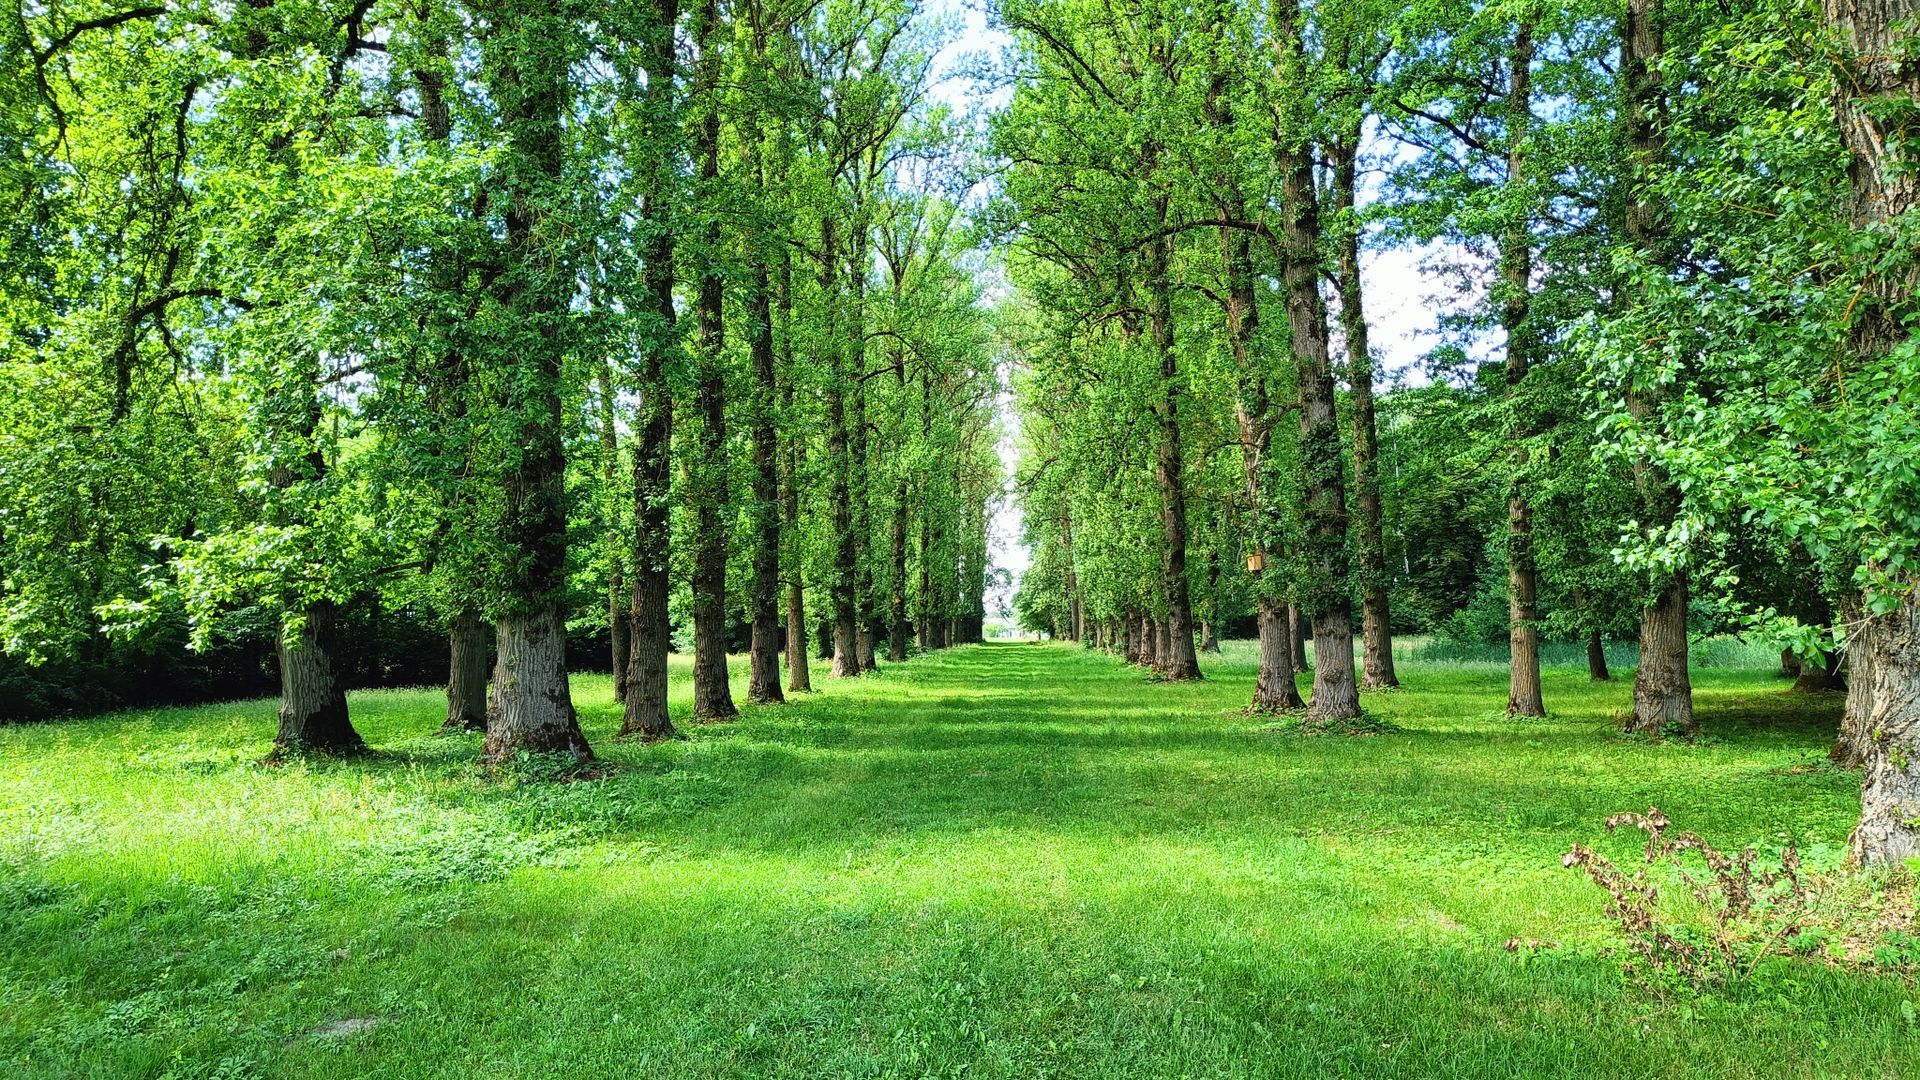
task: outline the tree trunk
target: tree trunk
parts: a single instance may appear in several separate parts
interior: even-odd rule
[[[1187,535],[1185,477],[1179,410],[1177,355],[1175,348],[1169,262],[1172,240],[1163,236],[1149,244],[1151,278],[1149,285],[1151,337],[1159,361],[1160,395],[1155,408],[1159,427],[1156,447],[1155,476],[1159,490],[1162,537],[1160,587],[1168,606],[1167,625],[1162,628],[1166,646],[1160,672],[1169,682],[1202,679],[1194,644],[1192,607],[1187,574]],[[1163,195],[1158,204],[1161,220],[1166,220],[1167,200]]]
[[[1351,719],[1360,716],[1357,674],[1353,656],[1350,569],[1347,549],[1349,526],[1344,466],[1329,343],[1329,324],[1320,286],[1319,257],[1322,235],[1312,147],[1304,135],[1288,133],[1278,145],[1275,162],[1282,186],[1283,275],[1292,351],[1300,389],[1300,429],[1308,580],[1302,602],[1310,616],[1314,650],[1314,684],[1307,715],[1315,723]],[[1310,69],[1303,40],[1300,0],[1275,5],[1279,68],[1300,86],[1306,86]]]
[[[484,731],[487,727],[488,692],[488,673],[490,654],[490,628],[475,609],[463,609],[451,619],[449,634],[450,669],[446,692],[448,707],[442,731]],[[621,623],[627,622],[622,612]]]
[[[1304,703],[1299,694],[1294,674],[1292,635],[1289,630],[1286,606],[1276,599],[1263,598],[1258,602],[1257,615],[1260,651],[1260,661],[1252,707],[1255,711],[1270,712],[1302,708]]]
[[[1501,320],[1507,338],[1506,375],[1509,399],[1517,399],[1509,437],[1516,443],[1508,494],[1508,574],[1510,630],[1510,690],[1507,711],[1511,717],[1545,717],[1540,668],[1537,578],[1529,489],[1531,456],[1524,442],[1534,434],[1532,422],[1527,418],[1524,383],[1530,369],[1536,334],[1531,324],[1531,279],[1533,266],[1531,211],[1527,210],[1505,230],[1501,244],[1502,291]],[[1508,168],[1506,182],[1512,189],[1524,191],[1527,180],[1525,154],[1532,127],[1531,98],[1531,70],[1535,49],[1532,23],[1523,21],[1516,26],[1510,61],[1510,86],[1506,105],[1508,120]]]
[[[1877,655],[1873,639],[1876,624],[1866,619],[1858,599],[1841,603],[1840,620],[1845,633],[1844,649],[1847,671],[1847,693],[1840,730],[1829,757],[1837,764],[1847,769],[1859,768],[1866,764],[1871,747],[1871,727],[1876,681],[1875,663]]]
[[[1920,853],[1920,597],[1910,590],[1892,613],[1871,619],[1862,653],[1869,655],[1870,680],[1856,670],[1855,681],[1871,682],[1870,701],[1864,703],[1864,723],[1859,725],[1865,752],[1861,819],[1851,838],[1851,855],[1857,863],[1898,865]]]
[[[1382,502],[1378,473],[1379,453],[1373,389],[1374,367],[1364,309],[1359,247],[1360,224],[1354,219],[1357,172],[1356,157],[1361,133],[1357,122],[1329,151],[1333,165],[1334,210],[1343,220],[1336,241],[1336,267],[1341,319],[1348,355],[1355,519],[1354,523],[1355,561],[1361,592],[1363,620],[1364,687],[1371,689],[1398,687],[1392,652],[1391,615],[1382,521]]]
[[[752,476],[753,577],[749,605],[750,623],[748,701],[760,704],[783,703],[780,676],[781,631],[779,617],[782,540],[782,463],[774,407],[782,388],[776,355],[774,317],[774,276],[768,247],[786,248],[782,237],[749,228],[748,247],[753,274],[747,305],[752,335],[750,355],[754,378],[750,417]],[[784,153],[777,164],[763,161],[761,131],[766,118],[755,113],[746,117],[741,129],[746,170],[763,202],[772,203],[784,185]],[[753,66],[758,75],[767,74],[767,11],[757,5],[749,10]]]
[[[655,23],[644,48],[646,81],[641,103],[642,122],[656,154],[638,168],[644,184],[638,216],[652,231],[643,259],[643,303],[651,306],[660,326],[642,347],[642,387],[634,455],[634,551],[630,566],[633,582],[628,689],[620,736],[649,742],[679,736],[668,715],[668,657],[671,646],[669,595],[672,402],[668,392],[667,366],[677,314],[675,307],[673,170],[680,126],[674,99],[676,57],[673,29],[678,20],[678,0],[655,0]]]
[[[802,535],[800,488],[805,439],[791,436],[781,457],[782,542],[787,548],[786,636],[787,692],[800,693],[811,691],[803,565],[798,541]],[[780,371],[784,373],[780,389],[784,409],[789,417],[795,416],[794,361],[792,347],[794,321],[791,254],[784,244],[778,245],[776,287],[778,294],[778,307],[784,329],[779,350]]]
[[[1598,630],[1589,631],[1587,639],[1587,658],[1590,676],[1590,681],[1600,682],[1611,681],[1611,675],[1608,665],[1603,638]]]
[[[483,752],[494,761],[522,752],[566,752],[581,760],[592,757],[575,717],[566,665],[564,595],[568,552],[562,363],[567,349],[561,336],[577,280],[547,216],[566,170],[567,144],[563,129],[569,89],[565,68],[539,59],[554,13],[530,3],[508,13],[510,27],[482,43],[491,62],[483,66],[510,154],[500,171],[508,198],[503,229],[510,266],[497,283],[499,304],[517,332],[518,347],[500,378],[499,423],[511,426],[514,444],[504,473],[500,540],[506,571],[496,629],[494,691],[499,708],[490,718]]]
[[[1644,734],[1677,733],[1691,736],[1699,731],[1693,714],[1688,659],[1687,622],[1687,580],[1684,571],[1675,572],[1655,604],[1642,613],[1640,643],[1640,660],[1634,683],[1634,711],[1626,731]]]
[[[1781,667],[1781,677],[1796,677],[1801,673],[1802,663],[1797,654],[1792,649],[1782,649],[1780,653]]]
[[[356,753],[364,749],[363,741],[350,722],[344,688],[335,663],[337,611],[333,603],[324,600],[310,605],[290,647],[284,624],[277,644],[281,689],[278,729],[269,761],[306,753],[335,755]]]
[[[694,630],[693,715],[698,721],[727,721],[739,715],[731,695],[728,670],[727,579],[730,531],[726,516],[731,504],[726,402],[723,281],[718,257],[705,258],[696,296],[695,411],[699,418],[696,461],[691,463],[691,489],[697,525],[691,587]],[[721,123],[719,100],[721,71],[718,44],[724,31],[715,0],[707,0],[699,19],[700,58],[696,73],[700,118],[695,128],[700,187],[710,191],[718,184]],[[722,243],[719,217],[710,215],[703,228],[706,251],[719,252]]]
[[[848,236],[848,261],[845,280],[849,303],[845,328],[847,337],[846,352],[850,374],[848,435],[851,478],[851,516],[854,544],[854,596],[856,657],[860,674],[878,669],[873,628],[877,616],[870,551],[871,528],[869,438],[866,402],[866,352],[865,291],[870,270],[869,235],[864,215],[858,217]]]
[[[831,674],[837,678],[857,677],[862,670],[858,653],[857,603],[858,547],[852,493],[855,480],[848,411],[850,378],[839,334],[839,248],[837,226],[831,214],[825,214],[821,222],[820,284],[828,323],[821,345],[829,351],[827,399],[827,451],[829,458],[829,498],[834,554],[828,590],[832,622]]]
[[[1667,158],[1663,126],[1665,109],[1660,64],[1664,48],[1661,0],[1628,0],[1623,25],[1622,76],[1625,86],[1627,137],[1635,184],[1628,208],[1626,233],[1643,255],[1663,268],[1672,262],[1663,215],[1646,186]],[[1657,600],[1641,612],[1641,659],[1635,676],[1634,713],[1627,729],[1640,732],[1676,731],[1690,735],[1698,731],[1692,708],[1686,616],[1688,583],[1683,567],[1664,580],[1656,576]],[[1662,467],[1642,453],[1635,459],[1635,475],[1650,540],[1673,524],[1680,509],[1678,495]],[[1659,399],[1667,392],[1631,390],[1627,398],[1628,411],[1644,422],[1658,422]]]
[[[503,761],[519,753],[566,753],[583,762],[593,756],[580,729],[567,685],[565,615],[559,603],[532,612],[501,617],[496,623],[495,710],[490,720],[483,752],[488,761]]]
[[[1813,661],[1800,664],[1792,691],[1798,693],[1818,693],[1841,689],[1833,663],[1823,658]]]
[[[1217,654],[1221,652],[1220,642],[1215,631],[1214,625],[1210,620],[1202,623],[1200,636],[1201,640],[1201,651],[1206,653]]]

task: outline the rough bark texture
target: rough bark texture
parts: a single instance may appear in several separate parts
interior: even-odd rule
[[[1640,660],[1634,683],[1634,710],[1625,730],[1643,734],[1675,733],[1689,736],[1699,731],[1692,712],[1690,677],[1688,673],[1687,606],[1687,580],[1683,571],[1672,574],[1656,603],[1643,614],[1640,630]]]
[[[1909,220],[1920,203],[1920,172],[1914,159],[1916,109],[1920,107],[1920,70],[1909,35],[1920,16],[1920,0],[1823,0],[1823,16],[1843,50],[1838,120],[1850,157],[1851,221],[1862,235],[1883,235],[1885,223],[1900,217]],[[1870,684],[1869,700],[1861,702],[1866,751],[1861,822],[1853,837],[1852,856],[1862,863],[1895,863],[1920,852],[1920,600],[1914,594],[1920,582],[1910,578],[1899,583],[1908,590],[1893,613],[1868,622],[1865,634],[1855,634],[1856,621],[1848,623],[1848,648],[1854,670],[1849,684]],[[1854,308],[1849,348],[1854,364],[1877,361],[1909,337],[1919,281],[1909,252],[1903,261],[1870,277]]]
[[[476,610],[467,609],[455,614],[449,626],[450,671],[446,689],[448,707],[443,726],[444,731],[485,731],[487,726],[488,690],[488,672],[491,647],[491,629]]]
[[[500,761],[521,752],[569,754],[582,761],[593,757],[580,729],[567,687],[565,614],[558,603],[530,613],[504,616],[496,622],[496,661],[493,678],[495,708],[489,722],[483,755],[490,760]]]
[[[1257,618],[1260,652],[1260,661],[1252,705],[1253,710],[1266,712],[1302,708],[1305,704],[1298,691],[1292,657],[1293,645],[1287,622],[1286,606],[1273,598],[1263,598],[1258,603]]]
[[[1851,855],[1860,864],[1896,864],[1920,854],[1920,597],[1911,591],[1892,613],[1872,620],[1863,651],[1870,654],[1871,700],[1866,703],[1863,727],[1865,754],[1861,820],[1851,839]]]
[[[644,254],[643,289],[659,325],[641,350],[642,384],[634,451],[635,547],[630,566],[633,582],[628,690],[620,736],[652,741],[677,736],[667,710],[667,664],[671,641],[669,594],[672,403],[667,392],[666,366],[677,316],[673,296],[675,280],[672,192],[675,184],[671,147],[677,144],[679,126],[674,104],[675,56],[672,28],[678,20],[678,0],[656,0],[656,29],[645,46],[646,83],[640,106],[648,144],[658,148],[658,155],[641,164],[643,191],[639,216],[653,228],[653,239]]]
[[[1351,451],[1353,462],[1355,568],[1361,593],[1363,620],[1363,676],[1365,688],[1379,689],[1399,686],[1392,655],[1391,613],[1382,519],[1382,500],[1378,472],[1379,453],[1373,389],[1374,366],[1364,309],[1358,224],[1347,220],[1337,234],[1336,271],[1342,328],[1348,351],[1347,378],[1350,390]],[[1332,161],[1334,210],[1343,216],[1350,216],[1355,206],[1357,150],[1361,133],[1357,124],[1328,151]]]
[[[1843,617],[1846,628],[1847,695],[1840,728],[1829,758],[1844,768],[1860,768],[1866,764],[1871,748],[1871,726],[1876,678],[1875,666],[1876,654],[1873,641],[1874,625],[1863,618],[1858,602],[1843,605]]]
[[[1507,713],[1514,716],[1541,717],[1545,715],[1540,676],[1537,577],[1533,544],[1531,508],[1527,486],[1531,455],[1523,444],[1515,450],[1508,496],[1508,573],[1510,620],[1510,689]],[[1506,375],[1509,397],[1519,399],[1509,436],[1517,443],[1532,435],[1531,426],[1522,416],[1524,383],[1530,368],[1534,333],[1529,323],[1531,308],[1532,241],[1529,221],[1521,220],[1508,229],[1502,238],[1501,265],[1504,295],[1501,301],[1501,320],[1507,338]],[[1510,64],[1512,72],[1507,103],[1509,146],[1507,184],[1517,186],[1527,184],[1525,150],[1531,127],[1531,65],[1534,54],[1533,26],[1524,22],[1516,27]]]
[[[784,702],[780,678],[781,629],[779,623],[780,566],[782,550],[782,465],[774,407],[781,390],[776,354],[773,304],[774,276],[768,247],[785,247],[778,238],[748,230],[752,280],[747,300],[751,333],[750,357],[753,377],[750,417],[753,559],[749,610],[750,624],[748,701],[763,704]],[[763,198],[771,198],[785,181],[762,157],[762,117],[750,116],[741,127],[746,168]],[[767,63],[767,12],[756,5],[746,13],[751,20],[754,69],[764,73]]]
[[[1298,371],[1301,400],[1300,432],[1304,482],[1304,511],[1309,581],[1302,603],[1310,617],[1314,651],[1314,682],[1308,717],[1319,723],[1357,718],[1361,713],[1353,648],[1346,483],[1325,304],[1320,291],[1319,252],[1322,236],[1312,148],[1304,135],[1290,134],[1279,147],[1276,160],[1283,190],[1283,275],[1293,357]],[[1302,39],[1298,2],[1276,6],[1281,66],[1304,84],[1310,69]]]
[[[1587,639],[1587,659],[1591,681],[1599,682],[1610,681],[1612,677],[1607,660],[1604,642],[1599,630],[1589,632]]]
[[[1663,266],[1671,261],[1664,215],[1644,183],[1660,166],[1666,156],[1663,126],[1664,94],[1659,64],[1664,48],[1662,0],[1628,0],[1622,25],[1622,78],[1625,87],[1627,140],[1636,182],[1627,212],[1627,236],[1645,257]],[[1641,658],[1635,675],[1634,712],[1626,729],[1646,733],[1668,731],[1691,735],[1699,730],[1692,707],[1687,630],[1687,578],[1683,568],[1655,576],[1656,600],[1641,611]],[[1636,458],[1634,469],[1644,520],[1651,536],[1671,527],[1680,509],[1678,495],[1662,467],[1642,454]],[[1656,420],[1661,403],[1657,391],[1636,390],[1628,395],[1628,410],[1643,421]]]
[[[488,88],[499,108],[503,132],[510,140],[515,167],[503,169],[508,198],[503,227],[512,263],[497,285],[501,308],[510,314],[518,340],[511,371],[501,381],[513,391],[498,402],[504,424],[512,424],[515,447],[505,474],[500,546],[507,558],[501,612],[497,618],[494,693],[499,708],[490,716],[484,753],[495,760],[521,752],[567,752],[582,760],[591,756],[574,714],[565,660],[565,618],[562,604],[568,551],[562,394],[563,328],[578,279],[552,238],[548,204],[565,171],[566,147],[562,124],[570,102],[567,65],[550,54],[551,10],[528,3],[507,28],[486,41]]]
[[[337,612],[333,603],[323,601],[309,606],[295,639],[290,645],[283,630],[277,647],[281,686],[279,722],[271,759],[304,753],[335,754],[357,753],[365,746],[350,721],[344,687],[334,666]]]

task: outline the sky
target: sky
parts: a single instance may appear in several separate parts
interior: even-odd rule
[[[1439,317],[1460,304],[1439,281],[1421,268],[1433,251],[1413,246],[1386,246],[1375,243],[1362,251],[1365,312],[1379,376],[1384,383],[1425,381],[1422,360],[1439,342]],[[982,54],[999,55],[1010,43],[1009,38],[991,25],[979,0],[933,0],[926,8],[927,17],[956,23],[957,33],[935,58],[931,96],[966,114],[995,107],[1005,96],[965,73],[969,60]],[[1031,564],[1031,553],[1019,542],[1022,515],[1009,487],[990,523],[990,551],[994,567],[1009,571],[1011,584],[988,595],[989,614],[1009,603],[1021,576]],[[1000,397],[1002,433],[999,451],[1009,482],[1018,466],[1017,420],[1009,393]],[[1362,205],[1369,200],[1363,179]]]

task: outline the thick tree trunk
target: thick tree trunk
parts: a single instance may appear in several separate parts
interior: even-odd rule
[[[1854,680],[1871,684],[1870,701],[1864,702],[1864,722],[1858,726],[1865,751],[1861,820],[1851,839],[1851,856],[1861,864],[1897,864],[1920,854],[1920,596],[1910,590],[1892,613],[1871,619],[1863,644],[1869,672],[1856,671]]]
[[[447,709],[442,731],[484,731],[487,727],[488,692],[488,672],[491,648],[491,629],[476,610],[466,609],[456,614],[451,621],[449,631],[450,670],[446,689]],[[623,611],[620,622],[627,622]]]
[[[1625,730],[1643,734],[1677,733],[1690,736],[1699,730],[1693,714],[1688,659],[1687,620],[1687,581],[1684,571],[1675,572],[1655,604],[1642,613],[1640,643],[1640,658],[1634,684],[1634,713]]]
[[[1268,712],[1303,708],[1305,704],[1299,694],[1294,672],[1292,635],[1289,631],[1286,606],[1276,599],[1264,598],[1258,602],[1257,617],[1260,651],[1260,661],[1252,707],[1255,711]]]
[[[1364,310],[1358,222],[1347,221],[1339,231],[1336,248],[1336,266],[1342,328],[1347,343],[1355,517],[1354,523],[1355,561],[1361,591],[1363,618],[1364,686],[1369,689],[1398,687],[1392,652],[1391,615],[1382,521],[1382,503],[1378,472],[1379,453],[1373,389],[1374,367]],[[1357,123],[1330,151],[1333,165],[1335,212],[1350,217],[1355,206],[1357,148],[1361,134]]]
[[[1662,0],[1628,0],[1622,25],[1622,78],[1625,84],[1627,139],[1636,184],[1627,212],[1626,233],[1643,255],[1663,267],[1671,262],[1664,216],[1645,186],[1663,165],[1667,155],[1663,127],[1665,106],[1660,63],[1664,49]],[[1627,730],[1646,733],[1673,731],[1689,735],[1698,731],[1692,708],[1687,629],[1688,580],[1683,567],[1654,582],[1659,590],[1655,602],[1643,610],[1641,621],[1641,656],[1635,679],[1634,712]],[[1663,468],[1643,454],[1635,459],[1635,475],[1647,529],[1654,540],[1676,520],[1680,501]],[[1660,392],[1635,389],[1627,395],[1628,410],[1642,421],[1657,421]]]
[[[1173,630],[1171,620],[1159,620],[1155,628],[1156,660],[1154,666],[1164,674],[1172,672],[1177,661],[1176,657],[1180,650],[1177,636]],[[1193,643],[1190,636],[1186,642],[1188,649],[1192,648]]]
[[[1302,602],[1310,618],[1314,649],[1314,688],[1307,713],[1317,723],[1357,718],[1361,714],[1353,646],[1346,481],[1331,360],[1327,311],[1320,290],[1319,256],[1322,232],[1312,147],[1303,134],[1285,132],[1276,147],[1275,162],[1282,186],[1282,271],[1292,350],[1300,391],[1300,431],[1308,580]],[[1277,59],[1283,73],[1305,86],[1310,68],[1303,39],[1301,4],[1295,0],[1274,6]]]
[[[504,475],[500,538],[507,573],[496,627],[495,710],[489,719],[484,755],[495,761],[523,752],[566,752],[581,760],[592,757],[574,714],[566,664],[565,614],[562,605],[568,554],[562,363],[567,349],[561,335],[577,280],[547,218],[568,159],[564,126],[569,88],[564,67],[538,60],[539,51],[550,46],[541,29],[555,17],[550,10],[529,3],[510,13],[510,27],[483,42],[482,49],[497,52],[485,66],[511,157],[501,171],[509,196],[503,224],[511,266],[498,283],[500,306],[519,332],[510,370],[501,376],[500,423],[511,425],[514,444]]]
[[[1873,640],[1876,624],[1866,619],[1860,602],[1856,600],[1842,602],[1840,614],[1845,636],[1844,645],[1847,673],[1847,694],[1840,729],[1830,757],[1838,765],[1850,769],[1865,766],[1871,747],[1870,728],[1876,682],[1875,662],[1877,654]]]
[[[269,761],[300,754],[350,754],[364,750],[364,743],[350,721],[344,687],[335,663],[337,610],[332,602],[322,601],[309,606],[291,645],[283,626],[277,646],[281,688],[279,725]]]
[[[1510,687],[1507,714],[1522,717],[1545,717],[1540,670],[1537,577],[1529,487],[1531,461],[1524,440],[1533,435],[1533,424],[1526,418],[1525,381],[1530,369],[1536,334],[1531,322],[1532,235],[1530,210],[1508,227],[1501,241],[1502,298],[1500,315],[1507,340],[1506,375],[1509,397],[1517,400],[1509,437],[1516,443],[1508,494],[1508,573],[1510,633]],[[1510,82],[1506,106],[1508,118],[1508,186],[1521,191],[1527,183],[1525,154],[1531,133],[1531,65],[1535,56],[1533,26],[1524,20],[1516,27],[1510,60]]]
[[[1780,653],[1781,667],[1781,677],[1797,677],[1801,672],[1802,662],[1794,651],[1790,649],[1782,649]]]
[[[583,762],[593,757],[579,726],[567,685],[565,616],[562,607],[556,603],[529,613],[502,616],[496,623],[495,706],[484,745],[484,756],[491,761],[503,761],[519,753],[566,753]]]
[[[1201,651],[1205,653],[1217,654],[1221,652],[1220,642],[1215,631],[1214,625],[1210,620],[1202,623],[1200,636],[1201,642]]]
[[[644,298],[661,325],[643,348],[641,399],[635,424],[634,473],[634,551],[630,566],[632,576],[631,645],[621,737],[654,741],[679,735],[668,715],[668,657],[671,646],[669,595],[672,402],[668,392],[667,361],[672,348],[669,331],[676,325],[672,174],[680,127],[674,100],[676,56],[673,29],[678,20],[678,0],[655,0],[655,25],[644,50],[646,82],[641,104],[642,122],[655,155],[639,166],[643,187],[639,217],[654,230],[643,257]]]
[[[1611,681],[1612,677],[1608,665],[1604,642],[1599,630],[1592,630],[1587,637],[1587,659],[1591,681],[1600,682]]]

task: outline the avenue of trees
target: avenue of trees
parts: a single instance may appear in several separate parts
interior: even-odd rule
[[[1594,679],[1608,679],[1607,641],[1638,640],[1629,732],[1695,734],[1688,631],[1753,633],[1779,640],[1802,689],[1847,689],[1836,760],[1866,770],[1856,857],[1875,863],[1920,854],[1920,308],[1920,4],[1912,0],[1274,0],[1258,4],[1005,0],[998,9],[1015,44],[1010,104],[993,119],[991,151],[1005,171],[992,214],[1021,303],[1008,322],[1023,359],[1016,383],[1025,453],[1018,481],[1034,563],[1015,605],[1029,626],[1115,650],[1173,680],[1200,678],[1196,652],[1250,616],[1261,640],[1254,709],[1305,708],[1307,723],[1334,727],[1361,717],[1363,690],[1396,686],[1391,636],[1411,628],[1509,644],[1511,716],[1542,716],[1541,639],[1585,642]],[[1367,331],[1366,261],[1385,245],[1426,245],[1430,278],[1458,289],[1457,313],[1419,383],[1384,386]],[[1311,695],[1302,703],[1294,676],[1311,669]]]
[[[1261,642],[1252,706],[1334,729],[1363,719],[1363,692],[1397,686],[1392,637],[1410,629],[1505,643],[1511,716],[1543,717],[1542,643],[1584,643],[1594,679],[1608,679],[1607,643],[1637,641],[1628,732],[1696,734],[1689,640],[1728,630],[1778,641],[1802,688],[1847,692],[1834,758],[1866,775],[1854,855],[1871,864],[1920,852],[1920,0],[995,0],[989,14],[1009,38],[1000,106],[977,132],[932,98],[940,19],[909,0],[63,0],[19,6],[0,36],[0,718],[277,686],[277,755],[359,750],[348,686],[446,678],[448,729],[484,731],[484,755],[591,754],[572,707],[569,667],[611,669],[628,737],[669,738],[668,653],[691,652],[696,719],[734,716],[728,654],[745,653],[745,697],[759,704],[982,634],[1003,390],[1020,417],[1018,493],[1034,562],[1015,604],[1027,625],[1111,649],[1173,681],[1201,678],[1200,654],[1243,625]],[[1388,380],[1368,327],[1370,264],[1386,248],[1425,251],[1429,280],[1457,290],[1423,380]]]
[[[734,716],[727,653],[746,653],[748,699],[776,703],[829,670],[842,678],[981,634],[990,502],[998,496],[995,345],[974,281],[972,227],[957,211],[954,121],[925,97],[936,35],[903,0],[732,3],[316,0],[83,2],[22,6],[0,33],[0,509],[0,715],[220,692],[268,673],[281,693],[276,755],[359,749],[344,690],[353,682],[447,678],[447,728],[484,731],[488,758],[550,751],[588,757],[568,685],[568,661],[613,671],[627,736],[669,738],[668,653],[692,652],[697,720]]]

